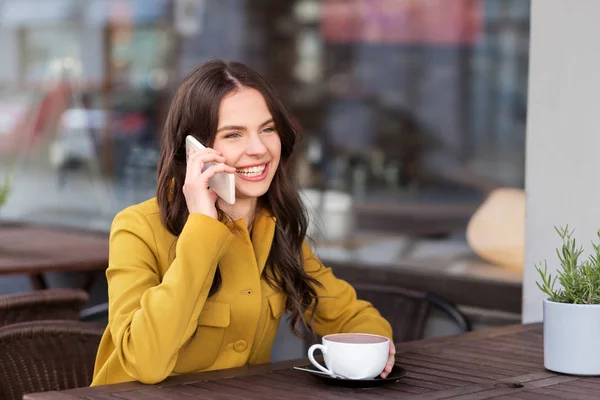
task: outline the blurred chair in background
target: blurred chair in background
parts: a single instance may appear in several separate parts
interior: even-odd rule
[[[0,384],[0,398],[4,400],[19,400],[27,393],[69,389],[87,386],[91,383],[94,363],[98,346],[104,330],[103,326],[85,322],[64,320],[60,321],[48,320],[19,323],[0,328]]]
[[[76,289],[50,289],[37,291],[4,295],[0,295],[0,327],[21,322],[41,320],[77,320],[82,308],[88,301],[88,295],[84,290]]]
[[[426,325],[431,312],[434,308],[446,314],[457,326],[461,333],[471,331],[471,325],[467,318],[451,303],[433,294],[395,286],[378,284],[354,283],[353,285],[359,298],[370,302],[392,326],[395,343],[423,339]]]
[[[471,322],[453,304],[433,294],[390,285],[361,283],[350,282],[355,289],[359,299],[369,301],[392,326],[394,343],[423,339],[425,330],[431,311],[436,309],[447,315],[456,325],[461,333],[471,331]],[[321,338],[313,334],[308,334],[304,342],[306,352],[311,344],[320,343]]]

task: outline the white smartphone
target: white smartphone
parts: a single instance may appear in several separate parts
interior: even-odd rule
[[[209,179],[209,187],[220,197],[229,204],[233,205],[235,202],[235,176],[229,173],[221,172]],[[206,148],[197,139],[190,135],[186,136],[186,149],[192,146],[199,150]],[[203,171],[216,163],[213,162],[204,163]]]

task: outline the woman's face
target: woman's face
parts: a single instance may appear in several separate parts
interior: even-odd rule
[[[213,148],[222,152],[227,164],[236,168],[236,199],[257,198],[265,194],[269,188],[279,164],[281,152],[281,142],[270,112],[261,93],[254,89],[244,88],[230,93],[222,99],[219,109],[219,120]]]

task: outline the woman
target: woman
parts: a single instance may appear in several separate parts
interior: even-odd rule
[[[287,165],[297,141],[297,134],[286,111],[269,84],[258,74],[242,64],[211,61],[203,64],[185,79],[176,93],[165,124],[158,174],[157,198],[125,209],[116,216],[111,229],[109,265],[107,272],[109,295],[109,323],[99,347],[92,385],[138,380],[144,383],[157,383],[172,375],[268,362],[281,316],[288,310],[292,329],[298,334],[303,327],[310,326],[320,335],[341,332],[366,332],[392,337],[391,327],[369,303],[357,300],[355,292],[349,284],[334,277],[331,270],[321,265],[304,241],[308,221]],[[208,180],[218,172],[235,173],[236,200],[234,206],[221,201],[208,186]],[[190,151],[186,162],[185,137],[191,134],[206,146],[206,150]],[[387,376],[393,366],[395,349],[391,345],[389,363],[381,376]],[[209,162],[216,163],[203,172],[203,165]]]

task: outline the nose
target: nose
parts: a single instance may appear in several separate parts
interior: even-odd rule
[[[246,153],[251,156],[260,157],[264,155],[267,151],[267,149],[263,142],[259,134],[250,135],[247,145]]]

